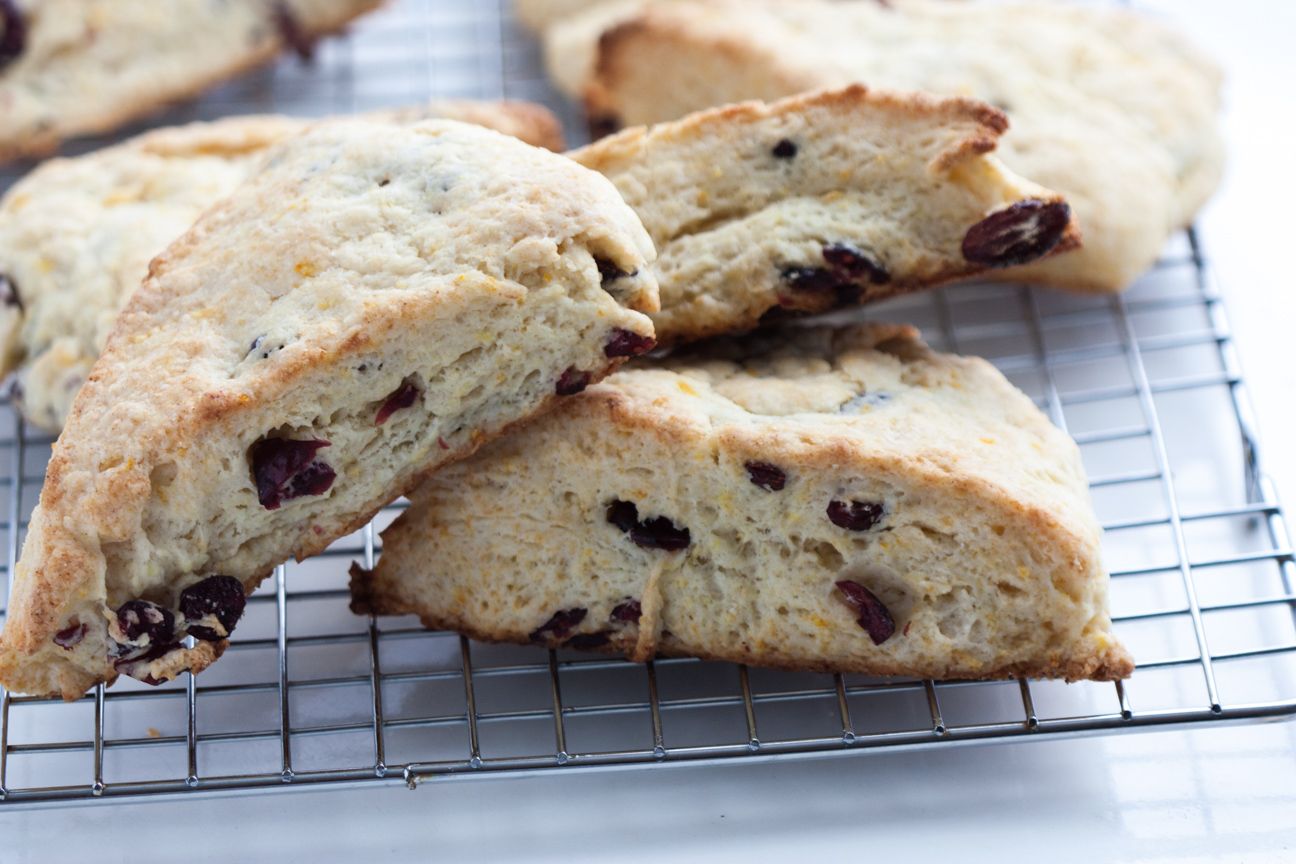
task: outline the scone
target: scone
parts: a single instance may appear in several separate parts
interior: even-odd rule
[[[596,126],[641,125],[673,119],[703,108],[748,99],[767,99],[853,82],[981,98],[1006,112],[1012,128],[1002,139],[998,153],[1009,168],[1067,196],[1086,235],[1083,251],[1006,271],[1008,277],[1089,292],[1124,289],[1155,260],[1169,234],[1187,225],[1217,184],[1224,158],[1217,123],[1220,81],[1218,69],[1173,29],[1152,18],[1095,4],[949,2],[945,0],[893,0],[889,3],[816,0],[680,0],[647,4],[641,9],[600,5],[553,26],[549,32],[551,69],[581,90]],[[579,69],[562,72],[581,56],[595,58]]]
[[[1099,535],[1076,445],[984,360],[933,353],[909,327],[873,325],[841,329],[805,328],[720,341],[661,362],[638,361],[532,424],[432,478],[411,495],[412,505],[383,535],[383,554],[372,572],[352,566],[353,611],[416,615],[429,627],[455,630],[477,639],[624,653],[638,662],[657,656],[689,656],[788,669],[943,678],[1049,677],[1106,680],[1128,677],[1134,664],[1111,630]]]
[[[1030,261],[1078,247],[1080,233],[1062,196],[1007,171],[991,153],[1008,125],[1001,111],[966,97],[935,97],[924,93],[876,91],[855,84],[842,90],[806,94],[767,104],[752,102],[699,112],[676,122],[625,131],[568,154],[576,161],[609,177],[648,229],[659,255],[653,266],[661,291],[661,312],[652,316],[661,345],[752,328],[770,315],[821,311],[875,300]]]
[[[442,119],[405,126],[353,119],[324,122],[272,150],[263,169],[204,216],[150,265],[150,275],[124,309],[74,406],[54,451],[19,562],[0,648],[0,683],[12,691],[78,698],[90,685],[124,674],[154,682],[206,667],[221,651],[243,596],[287,557],[315,555],[442,465],[467,455],[511,425],[596,381],[653,344],[651,322],[642,312],[657,306],[650,239],[608,180],[563,157],[480,127]]]
[[[285,46],[308,54],[315,37],[337,30],[358,15],[378,6],[379,0],[71,0],[4,0],[0,5],[0,159],[48,153],[64,138],[107,131],[174,101],[195,94],[238,73],[272,60]]]
[[[0,376],[17,371],[16,403],[33,424],[58,433],[119,312],[147,274],[149,261],[189,228],[203,211],[235,190],[260,165],[267,148],[306,129],[314,120],[263,115],[232,118],[152,131],[115,146],[78,157],[48,161],[14,185],[0,201]],[[552,114],[539,105],[519,102],[444,101],[367,114],[368,118],[407,123],[438,117],[476,123],[551,149],[562,150],[561,128]]]

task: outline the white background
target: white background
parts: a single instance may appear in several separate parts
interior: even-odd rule
[[[443,780],[416,790],[384,788],[126,803],[0,812],[0,862],[53,861],[365,861],[394,855],[404,860],[496,861],[744,860],[979,861],[1296,861],[1296,725],[1280,723],[1061,741],[1030,742],[765,765],[693,766],[499,779]],[[1296,251],[1296,186],[1291,154],[1296,135],[1296,4],[1274,0],[1157,0],[1139,5],[1165,10],[1220,59],[1229,73],[1225,122],[1231,157],[1224,185],[1200,223],[1228,302],[1258,417],[1266,468],[1290,503],[1296,499],[1296,285],[1291,260]]]

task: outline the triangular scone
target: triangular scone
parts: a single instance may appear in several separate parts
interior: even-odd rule
[[[750,99],[771,99],[852,82],[980,98],[1005,111],[1012,125],[998,152],[1007,167],[1067,196],[1085,233],[1085,247],[1075,254],[1005,271],[1008,277],[1078,290],[1121,291],[1155,261],[1169,235],[1187,225],[1218,183],[1224,157],[1218,122],[1221,77],[1218,68],[1172,28],[1157,19],[1100,4],[1049,2],[947,2],[943,0],[891,0],[887,3],[822,0],[677,0],[642,4],[607,2],[558,23],[548,31],[550,74],[585,96],[592,121],[600,130],[672,120],[703,108]]]
[[[663,362],[638,361],[545,417],[432,478],[411,496],[412,506],[383,533],[383,555],[372,572],[352,566],[353,611],[418,614],[427,626],[459,631],[478,639],[622,652],[633,658],[692,656],[780,668],[942,678],[1033,676],[1104,680],[1128,677],[1133,661],[1111,632],[1099,536],[1077,447],[986,361],[933,353],[909,327],[876,325],[841,329],[795,329],[717,342]]]
[[[380,0],[73,0],[5,0],[0,3],[0,159],[48,152],[64,139],[85,134],[105,132],[174,101],[190,97],[227,78],[270,61],[285,47],[309,54],[314,38],[342,28],[349,20],[377,6]]]
[[[1030,261],[1078,246],[1080,233],[1062,196],[1011,173],[991,154],[1008,124],[1002,112],[970,98],[872,90],[856,84],[841,90],[804,94],[769,104],[751,102],[702,111],[675,122],[628,130],[567,155],[609,177],[639,216],[659,252],[653,267],[661,290],[661,312],[652,316],[661,344],[754,328],[766,313],[813,312],[875,300]]]
[[[219,654],[242,597],[285,558],[314,555],[441,466],[469,454],[508,426],[599,379],[653,343],[649,312],[657,307],[650,238],[607,180],[570,160],[480,127],[440,119],[409,126],[340,119],[320,124],[272,152],[264,170],[205,215],[160,257],[120,317],[58,440],[20,559],[0,649],[0,682],[13,691],[78,696],[90,685],[125,673],[150,682],[201,669]],[[200,639],[192,650],[177,643],[186,632]]]
[[[17,371],[16,400],[29,422],[58,433],[89,370],[103,349],[114,320],[147,274],[148,262],[188,229],[203,211],[231,193],[260,166],[267,149],[318,121],[256,114],[151,131],[114,146],[73,158],[49,160],[18,182],[0,200],[0,375]],[[408,123],[439,117],[472,122],[554,150],[564,149],[558,120],[546,109],[532,103],[447,101],[365,114],[366,118]]]

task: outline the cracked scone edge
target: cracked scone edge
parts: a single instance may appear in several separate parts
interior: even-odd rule
[[[1099,538],[1076,445],[984,360],[935,354],[907,327],[874,325],[857,328],[787,328],[779,339],[764,334],[663,362],[640,360],[550,414],[431,479],[410,496],[412,504],[383,534],[383,554],[372,571],[352,566],[352,609],[360,613],[417,614],[428,627],[458,631],[476,639],[622,652],[639,661],[658,656],[690,656],[785,669],[941,678],[1036,677],[1108,680],[1129,677],[1134,662],[1111,632]],[[895,630],[877,645],[836,585],[850,580],[872,592],[889,610]],[[688,531],[683,549],[652,548]]]
[[[631,353],[651,346],[651,322],[636,309],[656,309],[656,290],[647,267],[652,243],[609,182],[568,160],[481,128],[445,120],[404,127],[345,120],[325,123],[275,149],[264,170],[202,219],[158,259],[120,318],[58,441],[19,563],[0,652],[0,680],[13,691],[78,697],[92,682],[116,678],[105,624],[124,601],[141,598],[175,610],[180,593],[209,574],[233,575],[249,591],[286,557],[316,554],[436,468],[470,453],[510,425],[611,372]],[[272,506],[254,474],[252,444],[280,438],[331,443],[281,484]],[[320,460],[334,479],[323,490],[296,490]],[[55,645],[53,637],[75,623],[90,629],[70,651]],[[179,652],[171,652],[135,677],[175,674]],[[398,396],[408,383],[419,389],[414,411]],[[194,655],[188,666],[196,671],[213,657]]]

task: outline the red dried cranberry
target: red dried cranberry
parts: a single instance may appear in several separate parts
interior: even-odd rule
[[[610,641],[609,634],[601,632],[577,634],[573,636],[563,644],[563,648],[588,651],[597,649],[606,646]]]
[[[745,466],[751,483],[770,491],[780,491],[785,487],[786,475],[782,470],[771,464],[760,462],[747,462]]]
[[[246,606],[246,599],[243,584],[236,578],[223,575],[212,575],[185,589],[180,595],[179,608],[188,623],[188,634],[206,641],[219,641],[232,633]],[[212,627],[201,624],[208,616],[214,617],[225,631],[224,636]]]
[[[691,541],[689,529],[676,527],[672,521],[663,516],[659,516],[642,522],[630,530],[630,539],[638,545],[645,548],[658,548],[668,551],[677,551],[687,548]]]
[[[147,636],[150,647],[171,643],[174,630],[174,616],[170,610],[148,601],[140,600],[129,600],[116,610],[116,616],[119,629],[124,637],[131,643],[141,642]]]
[[[1055,248],[1060,241],[1071,218],[1070,206],[1064,202],[1046,202],[1036,199],[1028,199],[1014,204],[987,217],[969,229],[962,243],[962,253],[966,260],[996,268],[1022,264],[1038,259]]]
[[[880,285],[887,284],[891,279],[885,268],[870,259],[858,249],[848,243],[837,243],[822,247],[822,255],[834,273],[854,281],[865,279],[871,284]]]
[[[643,521],[638,521],[637,506],[630,502],[616,500],[609,505],[607,512],[607,520],[624,532],[629,532],[630,539],[638,545],[645,548],[658,548],[668,551],[675,551],[687,548],[691,541],[689,529],[676,527],[668,518],[661,516]]]
[[[5,306],[15,307],[21,312],[25,311],[16,286],[11,278],[0,272],[0,295]]]
[[[330,442],[318,439],[306,440],[272,438],[259,441],[252,445],[249,455],[260,503],[268,510],[278,509],[283,501],[309,495],[318,495],[328,491],[337,475],[327,463],[313,461],[318,450],[330,446]]]
[[[590,372],[569,367],[562,375],[556,385],[556,393],[561,396],[575,395],[586,389],[592,377]]]
[[[620,117],[614,113],[602,113],[590,116],[588,120],[589,136],[592,141],[613,134],[621,129],[623,124]]]
[[[894,622],[888,610],[875,595],[862,585],[852,581],[846,580],[836,582],[836,587],[840,589],[850,603],[861,615],[856,621],[869,635],[875,645],[880,645],[893,635],[895,631]]]
[[[622,270],[609,260],[595,256],[594,260],[600,275],[601,283],[606,284],[634,274]]]
[[[772,153],[776,158],[783,159],[789,159],[793,158],[797,155],[798,149],[797,145],[792,141],[788,139],[780,139],[772,149]]]
[[[620,604],[613,609],[610,616],[610,620],[619,622],[634,623],[639,621],[642,615],[641,603],[637,600],[631,599]]]
[[[0,0],[0,69],[18,57],[25,51],[27,32],[27,23],[22,11],[13,0]]]
[[[314,51],[314,40],[301,26],[299,21],[286,2],[279,0],[274,7],[275,22],[286,45],[294,49],[299,56],[305,61],[312,61]]]
[[[59,631],[51,638],[53,642],[66,650],[71,650],[82,641],[88,629],[86,624],[79,623]]]
[[[789,267],[782,270],[782,279],[797,290],[817,292],[833,290],[839,286],[840,281],[832,272],[825,268]]]
[[[587,610],[583,608],[578,607],[568,610],[564,610],[557,612],[545,623],[531,633],[529,637],[533,642],[561,641],[567,638],[573,628],[578,625],[584,620]]]
[[[605,355],[609,358],[635,356],[651,350],[657,343],[653,337],[642,335],[616,327],[604,350]]]
[[[837,526],[854,531],[864,531],[869,529],[881,519],[884,514],[884,507],[881,503],[852,501],[848,502],[835,500],[828,505],[827,513],[831,521]]]
[[[414,384],[406,382],[390,395],[378,412],[374,422],[374,426],[381,426],[397,411],[412,406],[420,394],[419,390]]]
[[[824,268],[793,267],[782,270],[782,278],[797,293],[777,295],[780,305],[786,308],[817,313],[832,308],[840,308],[858,304],[863,290],[849,277]]]
[[[617,527],[623,532],[628,532],[638,525],[637,506],[631,502],[616,500],[607,507],[607,521]]]

